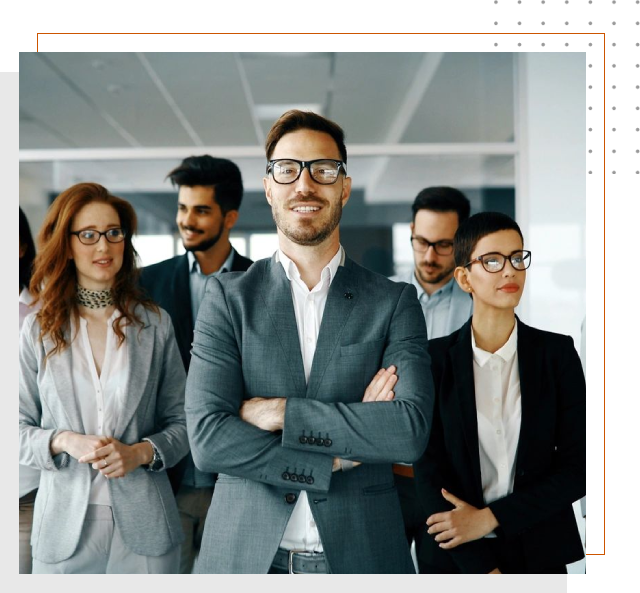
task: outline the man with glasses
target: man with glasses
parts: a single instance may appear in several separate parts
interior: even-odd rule
[[[414,572],[391,469],[392,461],[413,462],[425,448],[431,426],[433,391],[424,320],[412,285],[391,282],[357,265],[346,254],[339,241],[339,221],[351,189],[343,131],[337,124],[315,113],[293,110],[284,114],[273,126],[266,140],[267,167],[263,185],[278,230],[279,248],[273,257],[255,263],[244,275],[223,274],[209,282],[196,325],[193,353],[186,392],[187,423],[194,461],[202,471],[220,472],[195,570],[201,573],[393,573]]]
[[[427,333],[430,340],[447,335],[460,328],[472,314],[473,302],[467,293],[463,292],[453,278],[454,266],[453,240],[458,226],[469,217],[470,203],[463,193],[451,187],[428,187],[419,192],[412,206],[411,241],[414,257],[414,268],[405,274],[392,277],[394,281],[403,281],[415,285],[427,327]],[[424,515],[417,497],[412,466],[396,463],[393,467],[396,485],[400,499],[406,535],[409,543],[415,542],[417,555],[426,532]]]
[[[176,221],[186,253],[144,268],[141,275],[141,285],[153,300],[169,313],[172,319],[179,349],[185,369],[189,370],[195,322],[208,278],[227,272],[245,271],[253,262],[235,251],[229,240],[229,235],[238,218],[243,192],[242,178],[239,168],[230,160],[204,155],[188,157],[168,174],[173,186],[179,188]],[[190,453],[174,468],[168,472],[176,495],[185,537],[181,559],[181,573],[191,573],[200,544],[207,512],[215,484],[215,474],[201,472],[195,467]]]

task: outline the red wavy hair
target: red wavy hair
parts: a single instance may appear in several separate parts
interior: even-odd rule
[[[141,303],[145,308],[158,312],[158,307],[141,292],[138,286],[137,252],[133,246],[132,237],[137,228],[137,217],[130,203],[109,193],[107,189],[97,183],[79,183],[62,192],[54,201],[49,209],[38,238],[39,245],[29,289],[36,301],[42,304],[37,314],[41,328],[41,338],[50,337],[56,346],[46,357],[62,352],[69,344],[67,334],[72,316],[77,320],[79,313],[76,297],[77,278],[75,264],[71,257],[71,226],[74,218],[84,206],[94,202],[100,202],[112,206],[119,216],[121,226],[125,232],[123,264],[116,276],[112,289],[115,307],[122,313],[112,324],[120,345],[125,339],[123,327],[136,324],[142,326],[142,320],[133,312],[136,304]]]

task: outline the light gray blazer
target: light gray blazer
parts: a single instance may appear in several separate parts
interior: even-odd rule
[[[446,336],[461,328],[466,323],[473,312],[473,300],[470,295],[462,290],[454,278],[450,304],[445,332],[441,335],[429,335],[428,338],[430,340]],[[409,272],[390,277],[390,280],[398,282],[399,281],[406,282],[411,284],[414,276],[414,269],[412,268]]]
[[[394,461],[414,462],[426,447],[431,423],[434,394],[424,319],[413,286],[395,282],[362,268],[346,257],[330,286],[308,385],[305,376],[290,286],[281,264],[275,258],[258,261],[243,274],[229,273],[210,279],[198,316],[186,393],[187,424],[193,459],[201,471],[220,473],[208,515],[196,571],[203,573],[267,573],[302,488],[306,491],[332,573],[414,573],[391,469]],[[258,396],[288,398],[283,432],[266,432],[241,420],[238,415],[242,400]],[[365,389],[379,368],[395,364],[399,378],[393,402],[361,403]],[[333,457],[364,462],[350,471],[332,473]]]
[[[51,457],[50,440],[60,432],[67,430],[85,434],[71,379],[73,371],[70,347],[44,361],[47,352],[54,348],[51,339],[40,339],[40,326],[34,314],[25,321],[21,336],[19,398],[20,463],[43,470],[35,505],[31,542],[33,557],[47,563],[61,562],[73,555],[79,542],[90,495],[90,464],[80,464],[66,453]],[[185,373],[177,347],[170,317],[163,310],[159,316],[138,305],[136,312],[144,323],[144,327],[133,326],[128,332],[129,373],[125,411],[117,421],[114,437],[126,444],[135,444],[145,437],[152,440],[164,461],[165,468],[175,465],[188,451],[184,406]],[[115,522],[128,549],[139,555],[157,556],[164,554],[183,540],[180,518],[166,472],[151,472],[140,467],[121,479],[108,481]]]

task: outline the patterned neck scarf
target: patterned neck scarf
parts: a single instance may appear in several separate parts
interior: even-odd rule
[[[111,289],[101,290],[92,290],[84,288],[78,284],[77,287],[77,302],[81,305],[91,309],[98,309],[105,308],[113,304],[114,304],[113,294]]]

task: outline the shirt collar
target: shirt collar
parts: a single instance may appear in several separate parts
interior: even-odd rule
[[[491,353],[479,348],[476,344],[473,328],[471,332],[472,342],[472,347],[474,360],[481,368],[493,357],[500,357],[505,362],[510,361],[517,352],[517,322],[516,322],[509,338],[505,344],[499,349],[495,353]]]
[[[220,268],[216,271],[210,275],[231,271],[232,269],[235,253],[234,247],[232,247],[229,255]],[[197,259],[192,251],[188,251],[187,254],[189,266],[190,273],[202,273],[199,263]]]
[[[337,272],[338,267],[344,262],[344,251],[342,246],[340,245],[338,250],[331,260],[323,269],[321,273],[321,278],[319,284],[323,284],[327,278],[329,287]],[[286,275],[289,281],[301,282],[300,274],[295,263],[279,248],[277,252],[277,258],[282,265]]]
[[[424,289],[418,280],[415,273],[415,268],[411,275],[411,283],[416,287],[418,299],[422,300],[423,296],[427,299],[433,298],[437,295],[442,296],[446,296],[447,294],[452,292],[455,279],[452,277],[449,282],[448,282],[430,296],[424,291]]]

